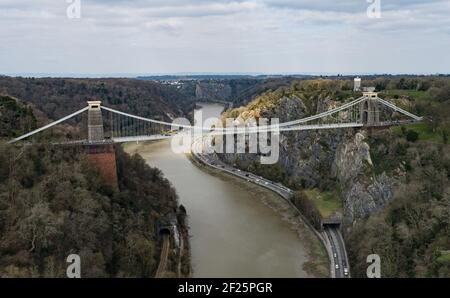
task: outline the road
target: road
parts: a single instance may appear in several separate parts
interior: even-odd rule
[[[160,278],[164,277],[164,275],[166,268],[167,262],[170,246],[170,236],[168,235],[163,235],[163,243],[162,245],[160,258],[160,262],[155,275],[155,278]]]
[[[341,234],[338,228],[331,226],[327,226],[323,228],[325,233],[326,234],[331,245],[331,249],[333,256],[333,261],[335,273],[335,278],[341,278],[350,277],[350,275],[347,258],[345,247]],[[347,275],[344,273],[347,272]],[[336,267],[337,264],[337,269]]]
[[[197,138],[193,143],[192,148],[193,148],[192,153],[199,161],[208,166],[235,176],[245,180],[248,182],[256,184],[271,190],[290,202],[290,199],[294,192],[294,191],[280,184],[248,172],[237,169],[223,162],[212,154],[206,154],[202,153],[202,142]],[[345,246],[342,235],[339,229],[334,226],[330,226],[326,225],[322,236],[327,237],[330,244],[328,247],[330,258],[330,271],[335,270],[331,272],[333,277],[339,278],[350,277],[350,274]],[[348,272],[346,276],[344,269]]]

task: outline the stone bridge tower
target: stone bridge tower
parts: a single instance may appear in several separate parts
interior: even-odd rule
[[[366,100],[360,103],[360,122],[365,126],[376,126],[380,124],[380,113],[379,104],[376,99],[378,96],[378,92],[368,91],[367,92],[363,92],[363,96],[367,98]]]
[[[101,106],[101,101],[88,101],[88,107],[89,105],[88,114],[88,139],[89,143],[100,142],[104,141],[104,132],[102,115]]]

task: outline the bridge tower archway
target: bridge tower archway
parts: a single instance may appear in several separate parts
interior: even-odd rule
[[[369,120],[369,102],[367,100],[362,103],[362,107],[362,123],[366,126]]]
[[[378,94],[375,92],[367,92],[363,94],[366,98],[367,99],[360,103],[360,119],[361,123],[365,126],[375,126],[379,124],[380,123],[379,114],[380,114],[379,105],[377,101]]]

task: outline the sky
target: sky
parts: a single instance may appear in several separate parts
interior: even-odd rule
[[[450,0],[241,0],[228,1],[222,0],[0,0],[0,74],[89,74],[94,75],[139,74],[214,73],[255,73],[276,74],[299,73],[319,74],[326,73],[335,74],[402,73],[421,74],[450,73]],[[380,18],[376,18],[375,11],[373,1],[380,1]],[[80,1],[80,10],[74,9],[74,1]],[[76,17],[79,10],[80,18]]]

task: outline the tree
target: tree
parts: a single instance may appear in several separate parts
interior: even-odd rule
[[[321,230],[321,217],[320,213],[317,208],[314,204],[307,196],[303,191],[298,191],[294,193],[293,199],[293,203],[308,220],[316,229]]]
[[[13,146],[0,146],[0,277],[65,277],[66,261],[68,254],[79,254],[83,263],[83,277],[114,277],[119,276],[142,277],[150,277],[157,267],[157,244],[155,232],[156,221],[161,217],[171,212],[177,215],[177,197],[175,191],[159,170],[151,168],[138,156],[131,157],[119,149],[117,153],[118,176],[121,190],[110,190],[106,191],[98,172],[92,167],[78,150],[72,147],[58,147],[41,144],[19,149]],[[187,237],[187,227],[183,221],[179,221],[180,231],[186,231],[182,236]],[[40,165],[45,165],[44,171]]]
[[[408,130],[406,134],[406,139],[410,142],[416,142],[418,140],[419,136],[419,135],[416,131],[412,130]]]

